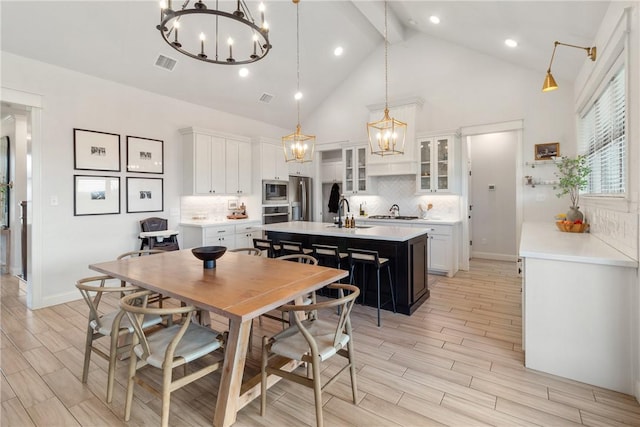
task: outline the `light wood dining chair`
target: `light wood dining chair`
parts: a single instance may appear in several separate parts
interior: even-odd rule
[[[233,252],[245,254],[249,255],[260,256],[262,255],[262,251],[260,249],[253,247],[248,247],[244,248],[237,248],[228,250],[228,252]]]
[[[109,276],[94,276],[77,280],[76,285],[89,308],[88,324],[86,337],[84,361],[82,379],[82,383],[87,383],[90,361],[92,352],[108,361],[108,376],[106,402],[112,403],[116,361],[119,355],[126,353],[130,347],[126,340],[126,336],[133,333],[134,329],[129,320],[124,316],[124,312],[119,309],[105,313],[100,312],[100,303],[104,295],[109,294],[119,297],[123,294],[132,293],[141,289],[134,286],[106,286],[107,282],[114,279]],[[163,319],[157,315],[148,315],[143,318],[141,322],[143,328],[148,328],[161,323]],[[109,355],[93,345],[94,341],[103,337],[110,337]]]
[[[134,257],[145,256],[162,253],[166,251],[159,249],[142,249],[140,250],[136,250],[123,253],[117,256],[116,260],[126,259]],[[149,298],[149,303],[158,303],[159,307],[163,307],[163,301],[170,297],[165,297],[161,294],[156,294]],[[124,281],[120,281],[122,286],[126,286],[128,284]]]
[[[291,313],[295,324],[270,338],[263,336],[261,368],[261,416],[266,414],[267,375],[276,375],[314,389],[317,426],[323,427],[322,400],[322,390],[334,383],[344,370],[350,369],[353,403],[357,403],[356,367],[354,357],[354,348],[350,316],[354,302],[360,292],[357,286],[336,283],[328,286],[338,290],[338,298],[308,305],[287,305],[280,307],[283,311]],[[320,364],[337,354],[346,358],[349,362],[322,386],[321,382]],[[310,364],[312,373],[309,379],[308,371],[306,376],[280,369],[279,356]],[[327,319],[319,319],[320,313],[327,314]],[[300,313],[313,314],[305,318],[299,315]],[[335,314],[335,307],[339,308],[340,314]]]
[[[191,318],[198,309],[193,305],[171,308],[162,308],[148,307],[148,298],[153,292],[146,290],[127,295],[121,299],[120,306],[126,313],[135,331],[132,341],[125,408],[125,422],[130,420],[135,382],[162,398],[161,426],[166,427],[169,423],[169,414],[171,393],[177,389],[221,368],[225,357],[221,350],[223,346],[223,334],[194,323]],[[182,322],[149,334],[144,331],[143,318],[150,315],[171,316],[177,314],[182,315]],[[144,376],[138,375],[138,371],[146,365],[162,370],[162,383],[159,390],[154,383],[145,381]],[[188,374],[187,363],[206,357],[207,361],[198,363],[198,369]],[[173,368],[183,366],[184,372],[181,378],[173,380]],[[143,300],[140,305],[135,304],[137,300]]]

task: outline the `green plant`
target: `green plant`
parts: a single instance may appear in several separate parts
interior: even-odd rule
[[[578,208],[579,194],[581,189],[583,189],[587,186],[588,182],[587,178],[591,170],[586,163],[586,157],[580,155],[575,158],[570,158],[564,155],[557,165],[558,171],[554,174],[559,178],[559,182],[556,187],[560,190],[555,196],[560,197],[568,193],[571,201],[571,207]]]

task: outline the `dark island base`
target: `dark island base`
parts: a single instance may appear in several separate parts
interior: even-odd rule
[[[396,311],[409,316],[425,301],[429,298],[427,262],[427,234],[402,242],[342,237],[334,237],[281,232],[267,231],[267,237],[277,243],[281,240],[301,242],[305,248],[311,248],[313,244],[318,244],[338,246],[341,252],[347,252],[348,248],[375,250],[379,252],[380,257],[389,258],[396,297]],[[375,269],[368,269],[366,275],[367,281],[365,301],[367,306],[377,307],[377,290]],[[385,270],[381,270],[381,302],[390,301],[380,308],[392,311],[391,296],[389,292],[388,275]],[[360,266],[356,266],[356,285],[363,291],[362,283],[358,283],[362,276]],[[343,269],[349,269],[347,262]]]

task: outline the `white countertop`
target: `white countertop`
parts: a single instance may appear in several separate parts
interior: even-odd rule
[[[377,226],[365,226],[368,228],[339,228],[329,223],[296,221],[292,222],[269,224],[262,225],[263,230],[270,231],[300,234],[328,236],[394,241],[406,241],[424,234],[432,230],[427,227]]]
[[[196,227],[200,227],[223,226],[240,224],[249,223],[261,223],[261,219],[253,219],[249,218],[243,219],[225,219],[227,218],[219,220],[184,220],[179,223],[180,226]]]
[[[458,224],[462,221],[458,219],[413,219],[409,220],[393,219],[382,219],[372,218],[368,216],[355,216],[356,224],[361,221],[364,222],[369,222],[373,221],[380,222],[387,222],[391,224],[406,224],[410,225],[413,224],[436,225],[453,225]]]
[[[522,227],[519,254],[522,257],[606,265],[637,268],[638,262],[630,258],[589,233],[580,233],[562,232],[557,229],[554,222],[525,222]]]

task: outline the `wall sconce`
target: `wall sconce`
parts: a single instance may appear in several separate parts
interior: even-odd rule
[[[551,73],[551,67],[554,57],[557,46],[561,45],[585,50],[588,56],[592,61],[596,61],[596,47],[583,47],[559,42],[555,40],[554,44],[554,48],[545,79],[543,84],[542,91],[545,92],[555,90],[559,87],[556,82]]]

